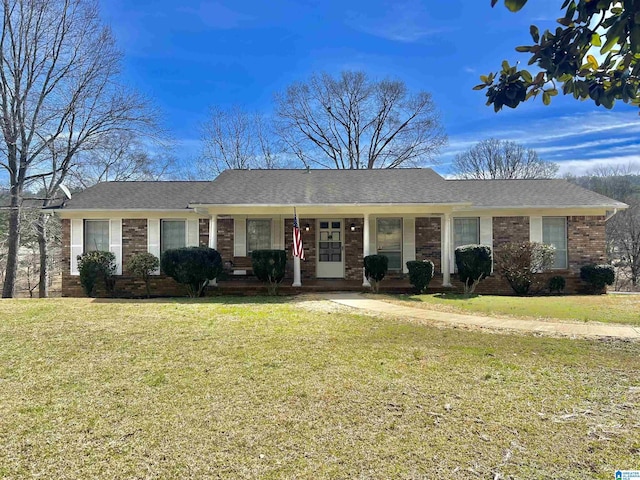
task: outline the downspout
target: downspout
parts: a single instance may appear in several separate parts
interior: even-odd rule
[[[611,219],[611,218],[617,214],[618,210],[617,208],[613,208],[615,209],[610,213],[607,214],[605,218],[605,223]]]

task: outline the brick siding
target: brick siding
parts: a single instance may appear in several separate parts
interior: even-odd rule
[[[584,288],[579,278],[580,266],[590,263],[601,263],[606,261],[606,243],[604,216],[569,216],[567,220],[568,252],[569,269],[544,273],[544,279],[554,275],[563,275],[567,281],[567,293],[575,293]],[[432,260],[440,273],[441,244],[441,219],[437,217],[416,218],[416,260]],[[363,218],[345,218],[344,252],[345,258],[345,279],[359,281],[362,277]],[[529,241],[529,218],[524,216],[512,217],[494,217],[493,222],[494,253],[497,259],[500,254],[500,245],[509,242]],[[135,253],[147,252],[147,219],[123,219],[122,228],[123,264]],[[70,276],[70,219],[62,219],[62,296],[84,296],[78,276]],[[306,258],[301,265],[302,280],[316,277],[316,218],[300,218],[300,225],[308,223],[312,226],[309,233],[301,229]],[[218,249],[224,260],[233,259],[233,218],[218,219]],[[116,294],[120,296],[141,296],[145,294],[144,282],[123,271],[124,275],[116,277]],[[152,276],[151,285],[153,296],[185,295],[184,289],[170,278],[163,275]],[[512,294],[511,290],[506,281],[497,273],[478,285],[478,293]],[[287,281],[292,278],[293,259],[291,254],[292,234],[292,219],[285,219],[285,248],[288,260]],[[208,246],[209,219],[201,219],[199,223],[199,245]],[[454,288],[462,290],[462,286],[453,275]],[[106,294],[100,284],[97,290],[98,297]],[[357,226],[354,232],[349,229],[352,222]]]
[[[437,217],[422,217],[415,220],[415,231],[416,261],[429,260],[434,263],[435,273],[441,273],[441,218]]]

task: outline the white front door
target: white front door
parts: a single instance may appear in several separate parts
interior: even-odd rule
[[[317,244],[318,259],[317,268],[317,278],[344,278],[344,259],[343,236],[343,220],[339,219],[319,219],[317,222],[318,229]]]

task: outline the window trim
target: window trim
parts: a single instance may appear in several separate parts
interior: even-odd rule
[[[274,244],[273,239],[273,218],[269,217],[253,217],[245,219],[245,242],[246,256],[250,258],[252,251],[249,247],[249,221],[265,221],[269,223],[269,249],[272,249]]]
[[[91,249],[87,249],[87,222],[106,222],[108,227],[108,232],[107,247],[105,251],[110,251],[111,239],[112,232],[111,231],[111,223],[110,219],[83,219],[82,230],[82,253],[94,251],[98,251]]]
[[[542,216],[542,243],[546,245],[552,245],[544,241],[544,234],[545,230],[544,225],[546,219],[560,219],[564,220],[564,228],[565,250],[554,249],[554,266],[549,267],[549,270],[567,270],[569,267],[569,253],[568,230],[568,221],[567,217],[561,216]],[[555,267],[555,256],[557,252],[564,252],[564,266]]]
[[[400,234],[400,251],[393,250],[389,250],[386,252],[395,253],[399,253],[400,257],[400,268],[389,268],[388,271],[396,273],[399,272],[403,272],[404,246],[404,217],[392,216],[378,216],[375,220],[375,247],[376,254],[380,255],[384,255],[386,253],[379,250],[378,237],[379,232],[378,230],[379,220],[384,220],[395,219],[399,220]]]
[[[164,222],[167,221],[175,222],[179,221],[183,222],[184,226],[184,246],[179,248],[185,248],[188,243],[187,234],[188,236],[187,219],[179,218],[167,218],[163,219],[160,219],[159,246],[160,258],[164,252],[164,238],[163,234],[164,230]]]

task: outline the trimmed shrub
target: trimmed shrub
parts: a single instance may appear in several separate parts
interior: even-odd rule
[[[173,278],[176,282],[185,286],[190,297],[195,298],[202,296],[203,292],[209,281],[217,278],[223,270],[221,255],[214,249],[206,247],[187,247],[185,248],[168,250],[163,253],[161,259],[161,268],[163,273]]]
[[[133,254],[126,263],[126,270],[137,276],[142,278],[145,283],[146,293],[148,299],[150,296],[150,275],[159,268],[160,263],[158,258],[152,254],[147,252]]]
[[[369,281],[374,293],[378,293],[379,289],[379,284],[384,278],[388,270],[388,257],[384,255],[379,255],[375,254],[364,257],[365,276]]]
[[[508,243],[500,247],[500,254],[496,260],[496,271],[503,275],[513,290],[518,295],[525,295],[529,293],[533,286],[536,294],[544,288],[544,284],[541,278],[534,274],[544,271],[553,265],[554,255],[554,248],[551,246],[534,242],[524,242],[520,243]]]
[[[548,286],[550,293],[560,293],[565,290],[566,284],[566,279],[562,276],[554,276],[549,279]]]
[[[612,285],[615,280],[615,268],[611,265],[603,264],[599,265],[591,264],[581,267],[580,272],[580,278],[588,284],[591,293],[602,293],[607,285]]]
[[[277,294],[277,290],[285,275],[286,267],[286,260],[287,254],[285,250],[254,250],[251,254],[253,273],[260,281],[267,283],[268,291],[271,296]]]
[[[410,283],[415,289],[417,293],[423,293],[427,288],[434,274],[434,263],[428,260],[423,261],[410,261],[406,262],[408,270]]]
[[[95,285],[99,279],[103,279],[108,296],[112,296],[115,288],[115,280],[113,277],[116,271],[115,256],[112,252],[104,251],[90,251],[82,254],[77,257],[80,282],[87,296],[92,297],[95,293]]]
[[[484,245],[465,245],[455,248],[455,260],[459,278],[464,283],[464,294],[468,296],[474,292],[478,284],[485,278],[491,274],[492,258],[491,247]]]

